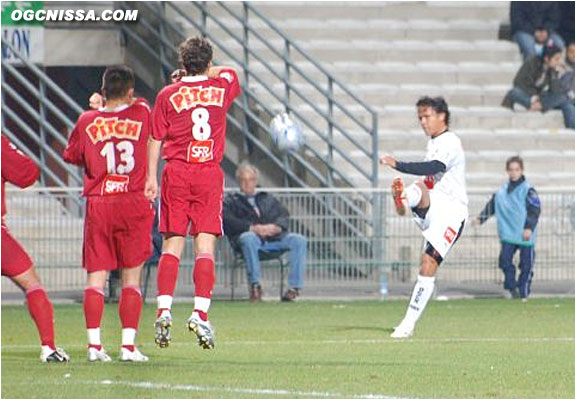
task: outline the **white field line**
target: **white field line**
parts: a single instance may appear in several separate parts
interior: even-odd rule
[[[211,386],[195,385],[173,384],[160,383],[145,381],[136,382],[128,381],[121,381],[104,380],[100,381],[68,381],[58,382],[58,384],[65,385],[73,384],[76,385],[111,385],[126,386],[135,388],[165,390],[174,390],[194,392],[222,392],[234,394],[264,395],[267,396],[288,396],[292,397],[297,396],[309,398],[315,397],[326,398],[359,398],[382,399],[397,399],[399,398],[380,394],[362,394],[352,396],[335,392],[305,391],[282,389],[248,388],[243,388],[223,386]]]
[[[325,344],[329,345],[333,344],[340,345],[369,344],[385,344],[420,343],[505,343],[512,342],[516,343],[561,342],[575,342],[575,337],[542,337],[538,338],[465,338],[407,339],[400,340],[388,339],[368,339],[348,340],[344,339],[330,340],[300,340],[278,341],[246,341],[238,340],[217,342],[218,347],[222,347],[230,345],[257,345],[261,346],[272,345],[320,345]],[[2,344],[1,349],[17,349],[38,348],[39,344]],[[175,346],[191,346],[195,345],[195,341],[181,341],[181,342],[170,343],[170,347]],[[64,348],[81,348],[86,347],[86,344],[74,343],[76,344],[57,344]]]

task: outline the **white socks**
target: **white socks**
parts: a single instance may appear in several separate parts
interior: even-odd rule
[[[167,295],[160,295],[158,296],[157,297],[157,308],[160,309],[167,310],[171,310],[173,300],[173,296]],[[165,312],[164,310],[163,313]]]
[[[199,297],[198,296],[194,297],[194,310],[198,310],[207,313],[210,307],[211,301],[211,299],[203,297]]]
[[[130,328],[125,328],[123,329],[122,330],[122,345],[125,346],[134,346],[135,342],[136,333],[136,329]]]
[[[435,277],[429,277],[418,275],[418,278],[414,287],[413,291],[403,323],[414,325],[420,317],[433,293],[435,284]]]
[[[414,183],[406,187],[404,191],[404,195],[407,201],[409,207],[412,208],[416,207],[420,203],[422,196],[422,192],[420,188],[415,184]]]
[[[89,344],[92,345],[100,346],[101,344],[100,332],[100,328],[93,328],[91,329],[87,329],[88,341]]]

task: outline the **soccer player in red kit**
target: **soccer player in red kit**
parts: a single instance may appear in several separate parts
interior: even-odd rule
[[[190,233],[194,238],[195,266],[193,276],[195,287],[194,308],[187,324],[190,331],[196,334],[199,345],[206,349],[214,348],[214,335],[208,316],[215,276],[214,267],[214,251],[216,238],[222,235],[222,203],[224,179],[220,164],[224,153],[227,111],[240,92],[236,71],[229,67],[212,67],[211,63],[213,54],[211,45],[205,38],[196,37],[185,40],[179,47],[180,61],[186,73],[180,80],[165,87],[157,96],[153,114],[153,132],[148,149],[149,164],[145,195],[150,199],[156,198],[158,192],[157,173],[158,160],[161,148],[163,159],[167,161],[162,174],[159,230],[164,234],[163,250],[158,269],[158,311],[156,324],[156,343],[161,347],[167,347],[171,340],[172,317],[171,312],[172,301],[178,274],[180,257],[184,249],[186,236]]]
[[[1,232],[1,275],[9,278],[25,292],[29,311],[38,329],[41,341],[41,353],[40,358],[42,362],[69,362],[69,356],[61,349],[55,347],[54,330],[54,315],[52,305],[29,256],[21,246],[10,233],[4,222],[4,217],[6,213],[5,198],[5,181],[23,188],[31,185],[39,178],[39,169],[33,161],[22,153],[5,137],[1,135],[1,213],[2,217]]]
[[[122,290],[118,308],[122,327],[122,346],[119,360],[141,362],[149,360],[135,346],[135,339],[142,308],[140,277],[143,264],[152,254],[151,231],[154,214],[150,203],[144,195],[147,163],[146,150],[150,127],[150,107],[145,99],[133,99],[134,87],[134,74],[127,66],[108,67],[103,76],[102,92],[106,105],[96,110],[86,111],[79,117],[63,156],[67,162],[84,167],[84,195],[87,199],[84,230],[83,267],[88,271],[87,286],[84,293],[84,310],[89,344],[88,361],[112,361],[101,345],[100,328],[104,307],[104,288],[110,270],[121,269]]]

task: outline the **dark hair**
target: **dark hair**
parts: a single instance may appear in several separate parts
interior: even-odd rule
[[[129,90],[134,88],[135,80],[133,72],[130,68],[124,65],[113,66],[107,67],[103,75],[102,89],[104,97],[108,100],[120,98],[126,96]]]
[[[182,42],[179,47],[179,61],[188,74],[193,75],[197,75],[207,70],[209,65],[212,60],[213,54],[212,46],[208,40],[202,37],[191,37]]]
[[[420,98],[416,104],[416,107],[429,107],[433,109],[437,113],[445,113],[445,122],[447,126],[449,126],[450,120],[450,112],[448,108],[448,104],[443,97],[433,97],[425,96]]]
[[[558,53],[562,53],[562,49],[554,45],[550,46],[546,46],[542,54],[542,59],[546,58],[550,59],[551,58]]]
[[[508,170],[510,166],[510,164],[514,163],[518,163],[521,169],[524,170],[524,168],[523,159],[519,156],[513,156],[509,158],[508,158],[506,162],[506,169]]]

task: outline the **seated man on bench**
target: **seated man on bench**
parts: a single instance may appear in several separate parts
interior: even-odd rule
[[[289,214],[286,208],[271,194],[256,191],[259,175],[258,169],[254,166],[243,162],[236,171],[236,177],[240,187],[240,192],[227,195],[224,201],[224,232],[228,237],[234,249],[241,253],[245,261],[250,288],[250,300],[254,302],[261,301],[262,293],[262,287],[260,281],[260,264],[259,251],[288,251],[291,270],[288,277],[289,288],[282,297],[282,301],[293,301],[299,296],[303,281],[307,251],[307,241],[305,237],[299,234],[288,232]]]

